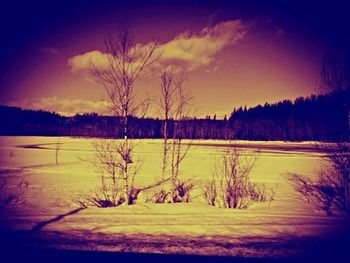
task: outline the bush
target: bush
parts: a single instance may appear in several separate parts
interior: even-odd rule
[[[204,197],[209,205],[214,206],[216,205],[217,195],[218,195],[217,192],[215,179],[214,178],[208,182],[204,185],[203,192]]]
[[[320,171],[317,175],[316,179],[312,180],[304,175],[294,174],[289,174],[288,178],[293,185],[295,190],[305,201],[313,204],[317,207],[325,212],[329,217],[335,213],[349,212],[350,208],[349,188],[350,176],[350,150],[349,143],[338,143],[335,148],[323,147],[326,151],[325,158],[329,165],[329,167]]]
[[[187,203],[191,201],[191,196],[190,194],[195,184],[190,180],[186,181],[182,181],[178,180],[173,184],[171,186],[172,190],[166,190],[163,188],[159,189],[153,193],[153,195],[147,200],[148,202],[157,203]]]
[[[336,183],[336,186],[342,189],[340,190],[345,193],[342,194],[342,203],[344,203],[344,210],[348,212],[350,211],[350,187],[349,189],[350,183],[350,143],[338,143],[335,148],[328,150],[325,157],[331,166],[331,173],[333,173],[336,181],[332,180],[333,184]]]
[[[171,192],[169,191],[163,190],[165,189],[160,189],[160,190],[155,192],[151,197],[147,199],[147,202],[158,203],[156,204],[163,203],[169,203],[171,202],[170,198]]]
[[[131,142],[118,140],[100,139],[93,142],[94,151],[92,159],[87,161],[93,165],[96,173],[100,174],[101,182],[101,187],[95,191],[75,197],[74,201],[85,207],[91,206],[102,207],[114,207],[123,204],[133,204],[137,198],[141,190],[135,187],[135,179],[141,166],[141,162],[134,157],[134,146]]]
[[[249,189],[250,199],[255,202],[266,202],[267,200],[266,185],[264,184],[251,183],[248,185]]]
[[[306,202],[314,204],[319,209],[325,211],[328,216],[332,216],[334,212],[338,212],[345,211],[345,192],[343,186],[342,188],[341,179],[338,174],[331,170],[321,170],[318,175],[315,181],[305,176],[297,174],[289,174],[289,179],[292,183],[295,189]]]
[[[94,191],[92,191],[86,194],[79,195],[74,198],[74,201],[82,207],[98,207],[102,208],[111,207],[115,207],[120,205],[126,201],[123,195],[123,190],[117,180],[113,181],[107,179],[102,174],[101,179],[101,187]]]
[[[177,181],[175,185],[175,187],[172,192],[172,199],[174,203],[186,202],[184,203],[186,203],[190,201],[190,193],[194,186],[194,183],[189,180],[187,181]]]
[[[256,183],[251,182],[250,177],[251,173],[256,161],[256,157],[248,157],[242,158],[236,149],[229,150],[223,155],[221,159],[216,165],[212,174],[212,179],[204,185],[203,193],[204,197],[209,205],[229,208],[238,209],[246,208],[253,202],[263,202],[267,200],[266,189],[265,185],[261,185]]]

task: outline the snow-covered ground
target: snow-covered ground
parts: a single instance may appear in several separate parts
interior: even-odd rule
[[[36,234],[48,242],[39,242],[40,246],[46,246],[58,248],[169,253],[180,253],[222,255],[265,256],[286,255],[300,252],[300,247],[280,246],[278,250],[270,244],[290,238],[320,238],[341,230],[347,219],[340,216],[327,217],[310,204],[301,201],[286,178],[286,174],[290,172],[312,176],[326,164],[315,142],[292,143],[288,142],[206,141],[194,141],[180,171],[183,179],[192,179],[196,184],[190,204],[153,204],[140,202],[129,207],[80,209],[74,200],[76,196],[95,190],[100,186],[100,178],[90,163],[82,160],[90,159],[93,150],[92,143],[93,139],[80,138],[32,137],[0,137],[0,178],[6,180],[6,194],[16,193],[19,198],[6,207],[0,210],[0,228],[7,230],[35,230]],[[233,210],[207,206],[201,194],[203,183],[210,178],[215,163],[230,143],[241,149],[241,155],[253,155],[258,157],[252,176],[253,181],[264,183],[269,187],[277,187],[276,195],[273,202],[256,203],[244,210]],[[161,170],[161,140],[136,140],[136,154],[143,164],[136,182],[141,186],[159,177]],[[58,153],[58,164],[55,163],[55,151],[56,143],[60,143],[60,149]],[[252,246],[247,243],[261,245]],[[89,241],[82,244],[82,240]]]

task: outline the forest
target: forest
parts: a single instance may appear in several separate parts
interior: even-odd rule
[[[349,109],[350,93],[349,88],[321,95],[312,95],[308,97],[299,97],[293,101],[285,100],[275,103],[267,103],[250,108],[244,107],[235,108],[227,119],[217,119],[215,115],[202,118],[188,116],[180,120],[168,120],[168,136],[173,137],[174,125],[181,122],[181,128],[177,135],[183,139],[215,139],[266,140],[301,141],[313,140],[320,141],[345,141],[349,139]],[[78,114],[69,117],[46,111],[23,109],[16,107],[0,106],[0,119],[2,124],[0,128],[0,135],[73,136],[111,138],[121,138],[123,134],[122,117],[104,116],[93,113]],[[129,132],[130,138],[163,138],[163,130],[164,120],[157,118],[140,118],[129,116]]]

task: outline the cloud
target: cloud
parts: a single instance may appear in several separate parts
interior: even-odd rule
[[[100,114],[106,115],[110,115],[113,113],[108,109],[109,103],[106,101],[95,101],[76,99],[63,99],[56,97],[45,97],[47,98],[42,98],[36,101],[28,102],[23,102],[19,104],[22,104],[16,106],[38,110],[42,110],[54,112],[67,116],[72,116],[78,113],[82,114],[83,113],[90,113],[94,112]]]
[[[190,71],[193,70],[210,65],[215,61],[215,56],[226,47],[234,44],[243,39],[247,32],[247,26],[240,20],[230,20],[205,27],[199,32],[195,33],[187,31],[178,35],[173,39],[163,44],[159,45],[160,58],[152,68],[157,69],[171,65],[180,67]],[[102,68],[106,68],[108,64],[108,54],[102,52],[98,50],[94,50],[89,52],[71,57],[68,61],[68,64],[73,72],[83,71],[89,68],[91,61],[98,67]],[[143,46],[138,44],[139,47],[147,48],[148,44]]]
[[[71,68],[72,72],[75,72],[87,70],[91,66],[91,62],[93,62],[95,66],[101,69],[107,69],[108,65],[108,55],[102,52],[97,50],[93,50],[93,51],[88,52],[81,55],[77,55],[72,57],[68,59],[68,66]]]
[[[171,64],[180,66],[189,70],[194,70],[202,66],[207,66],[214,62],[216,55],[223,49],[228,46],[236,43],[243,38],[247,32],[246,28],[240,20],[236,20],[232,21],[228,21],[219,23],[213,26],[206,27],[196,34],[187,32],[179,35],[174,39],[160,46],[161,52],[161,57],[159,63],[163,65],[167,65]]]

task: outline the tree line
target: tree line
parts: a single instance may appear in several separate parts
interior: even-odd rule
[[[305,98],[301,97],[293,101],[287,100],[272,104],[267,103],[263,106],[260,105],[249,109],[243,108],[238,108],[233,111],[229,120],[229,125],[235,133],[235,138],[239,139],[258,140],[282,140],[301,141],[306,140],[343,141],[349,139],[349,110],[350,94],[349,90],[340,90],[324,95],[313,95]]]
[[[176,136],[183,139],[225,139],[262,140],[285,140],[296,141],[311,140],[334,141],[343,141],[349,139],[349,108],[350,94],[349,90],[343,90],[321,95],[314,95],[307,97],[300,97],[293,101],[285,100],[273,104],[267,103],[250,108],[242,107],[234,109],[229,118],[219,119],[208,116],[204,118],[187,117],[182,121],[181,130],[176,132]],[[77,114],[71,117],[62,116],[58,114],[45,111],[28,110],[15,107],[1,106],[0,111],[1,126],[0,135],[76,136],[114,138],[123,138],[123,117],[102,116],[95,113]],[[129,129],[130,138],[164,138],[164,120],[156,118],[138,118],[129,116]],[[173,137],[177,120],[170,118],[167,122],[168,137]]]

